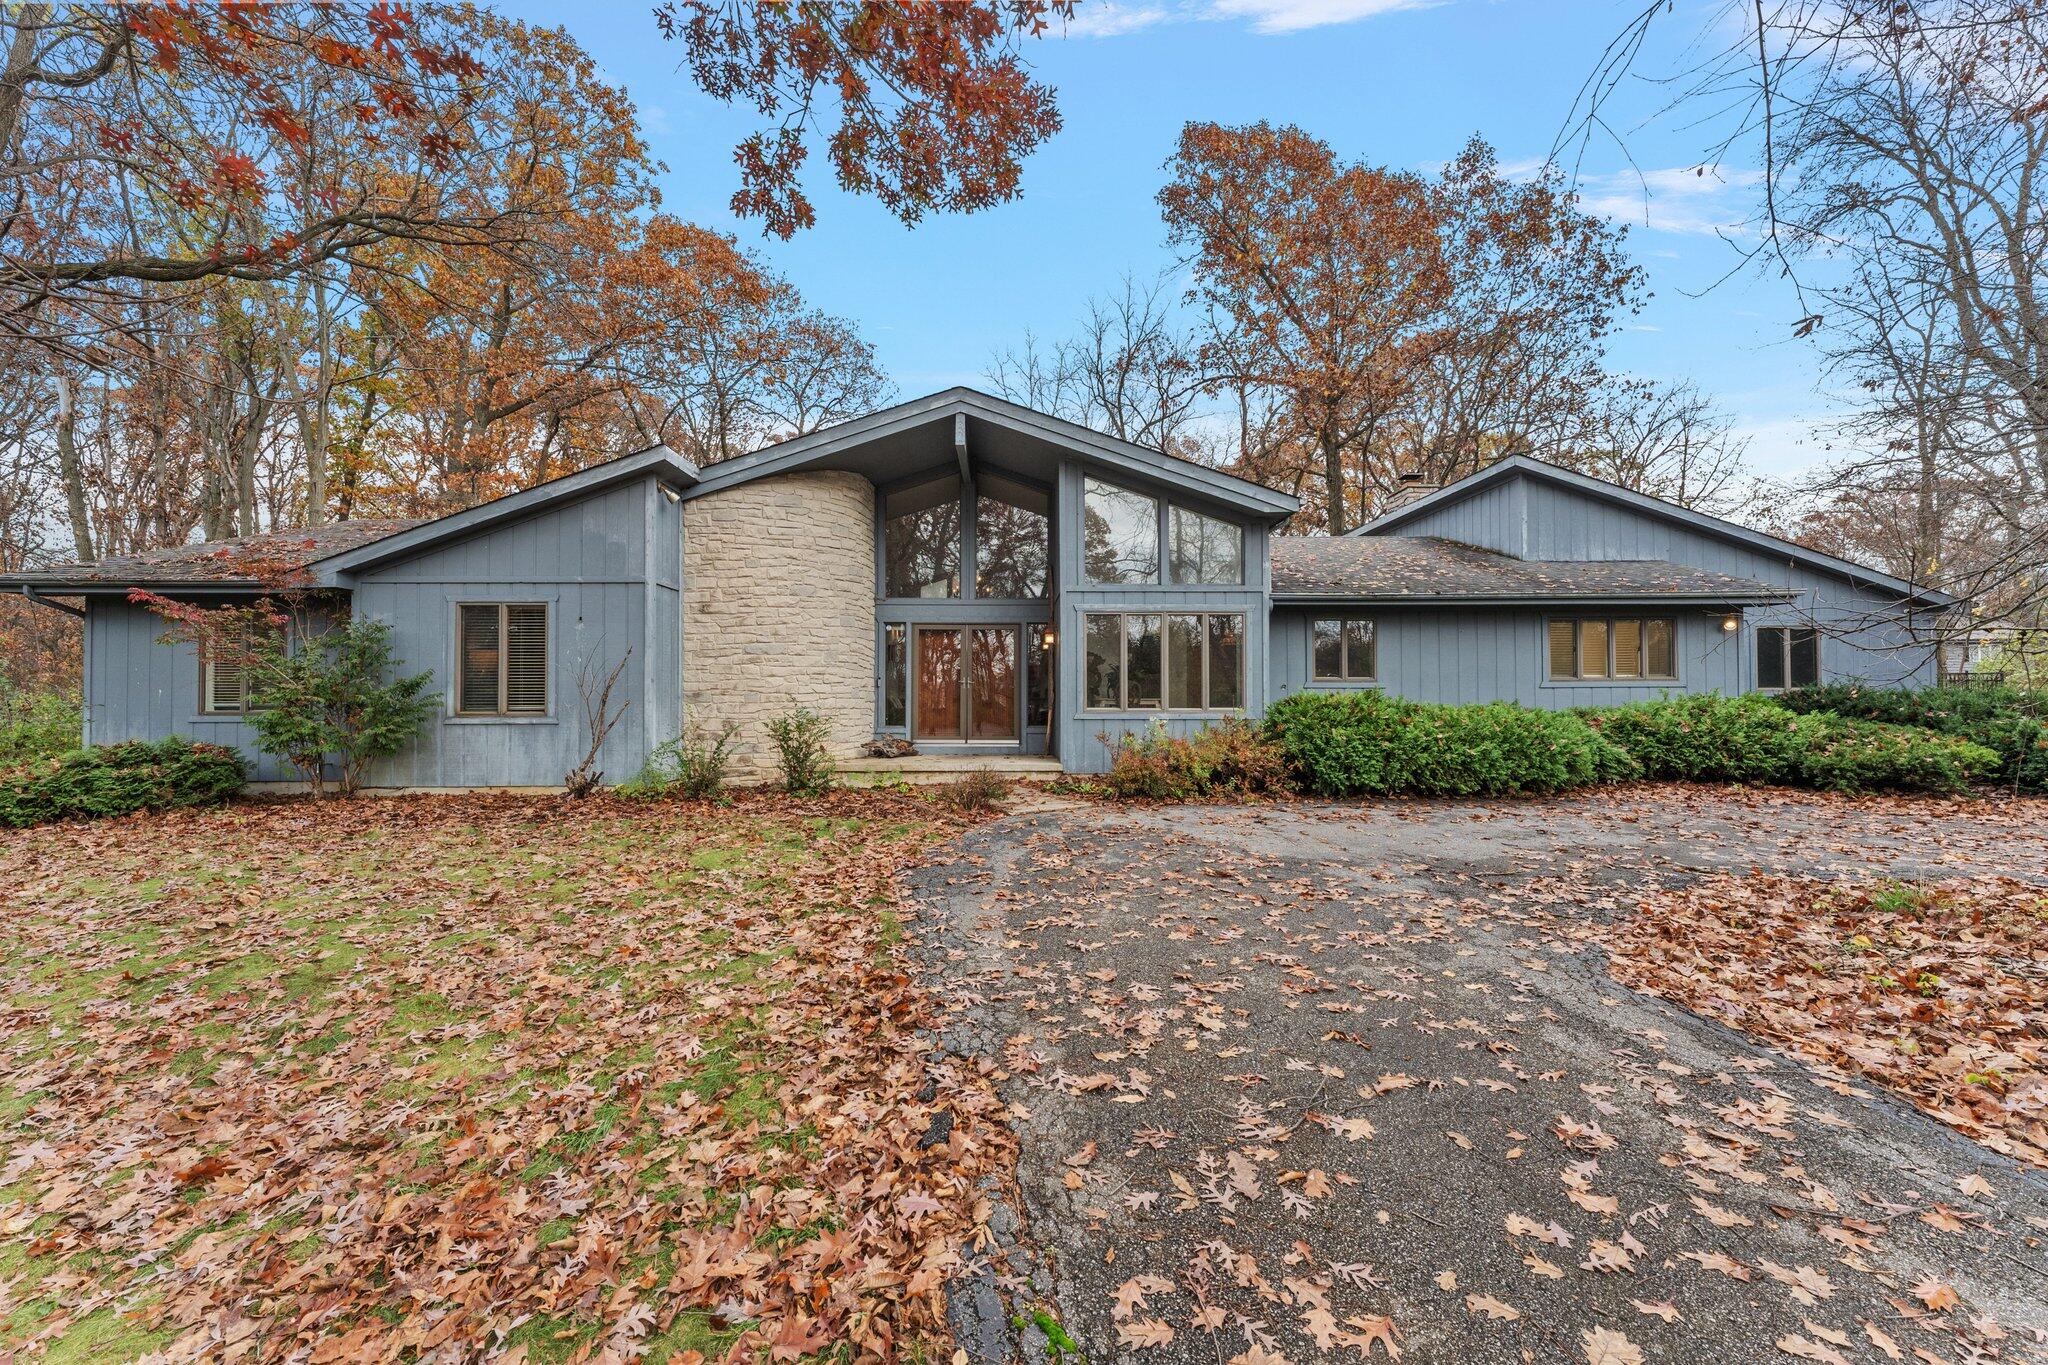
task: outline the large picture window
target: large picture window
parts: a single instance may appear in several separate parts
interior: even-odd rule
[[[957,477],[948,477],[888,495],[884,530],[885,594],[891,598],[955,598],[960,596],[961,487]]]
[[[1676,680],[1675,621],[1669,618],[1583,618],[1551,620],[1548,624],[1548,677],[1554,681],[1667,681]]]
[[[1159,502],[1151,497],[1091,478],[1085,480],[1083,504],[1085,574],[1088,582],[1102,584],[1155,584],[1160,581]]]
[[[457,713],[466,716],[536,716],[548,713],[548,609],[541,603],[462,604],[458,610],[459,647]]]
[[[1230,585],[1242,584],[1244,575],[1243,530],[1241,526],[1179,507],[1172,507],[1169,514],[1171,549],[1171,578],[1175,584]]]
[[[991,478],[985,491],[978,492],[975,503],[975,596],[986,599],[1032,599],[1045,597],[1048,588],[1049,524],[1043,495],[1032,496],[1028,491]]]
[[[1244,617],[1239,614],[1185,613],[1090,613],[1085,616],[1084,691],[1088,710],[1218,711],[1240,709],[1244,703]]]
[[[1757,647],[1757,689],[1764,691],[1776,691],[1819,684],[1820,678],[1820,644],[1818,631],[1811,628],[1761,627],[1756,631]]]
[[[1316,681],[1374,681],[1377,677],[1376,622],[1365,618],[1333,618],[1314,620],[1312,628],[1312,674]]]

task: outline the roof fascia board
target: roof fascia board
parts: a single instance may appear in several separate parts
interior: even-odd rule
[[[616,484],[651,474],[671,479],[689,488],[701,479],[695,466],[661,445],[625,456],[448,515],[403,532],[309,562],[308,567],[323,586],[338,585],[342,577],[413,556],[450,541],[471,535],[505,521],[519,519],[571,503]]]
[[[1225,504],[1258,512],[1278,521],[1298,511],[1299,499],[1261,485],[1157,452],[971,389],[954,388],[711,467],[689,496],[702,496],[744,481],[787,471],[807,462],[912,428],[949,413],[971,416],[1003,425],[1090,458],[1207,495]]]
[[[1515,475],[1539,478],[1596,498],[1842,577],[1944,608],[1960,605],[1959,598],[1929,587],[1913,585],[1884,572],[1799,545],[1788,540],[1523,455],[1509,457],[1426,496],[1383,514],[1350,534],[1382,534],[1434,508],[1450,505]]]
[[[1395,606],[1506,606],[1549,605],[1592,606],[1682,604],[1773,604],[1796,600],[1796,592],[1750,593],[1663,593],[1636,591],[1618,593],[1437,595],[1341,594],[1272,594],[1275,606],[1335,606],[1364,604]]]

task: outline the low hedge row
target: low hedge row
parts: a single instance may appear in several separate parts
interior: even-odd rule
[[[1786,708],[1805,714],[1825,712],[1849,718],[1915,726],[1966,739],[1998,753],[2000,761],[1994,780],[2021,792],[2048,793],[2048,711],[2048,693],[2005,687],[1938,687],[1921,690],[1870,688],[1847,683],[1798,689],[1781,695]]]
[[[1563,713],[1504,703],[1458,706],[1413,702],[1374,691],[1297,693],[1271,706],[1262,728],[1237,720],[1179,739],[1158,731],[1119,744],[1104,784],[1115,796],[1170,800],[1293,789],[1320,796],[1382,795],[1487,796],[1542,794],[1638,778],[1785,785],[1853,793],[1882,790],[1959,792],[2000,772],[2001,755],[1962,736],[1822,712],[1799,713],[1764,696],[1693,696]]]
[[[1404,793],[1428,795],[1499,795],[1546,793],[1636,777],[1640,770],[1628,753],[1577,716],[1504,703],[1458,706],[1414,702],[1373,691],[1296,693],[1275,704],[1267,713],[1266,733],[1280,748],[1294,781],[1303,791],[1326,796]]]
[[[1699,695],[1578,712],[1590,723],[1637,758],[1646,778],[1776,784],[1846,792],[1889,790],[1955,792],[1994,775],[2001,764],[1997,753],[1960,737],[1912,726],[1883,723],[1820,711],[1800,713],[1768,697],[1753,694],[1734,698]]]
[[[240,790],[246,777],[243,758],[232,748],[172,737],[156,742],[134,741],[77,750],[0,775],[0,827],[19,828],[69,817],[107,817],[136,811],[211,805],[225,800]]]

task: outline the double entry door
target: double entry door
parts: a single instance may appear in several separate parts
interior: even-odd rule
[[[919,625],[913,629],[915,694],[912,739],[917,741],[997,743],[1020,740],[1019,707],[1020,629],[1014,625],[943,626]]]

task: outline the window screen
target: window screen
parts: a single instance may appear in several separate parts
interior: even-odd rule
[[[1789,632],[1783,627],[1761,627],[1756,631],[1757,649],[1757,686],[1759,690],[1771,691],[1782,690],[1786,685],[1786,638]]]
[[[1817,685],[1819,679],[1819,640],[1817,631],[1810,629],[1794,629],[1789,632],[1787,676],[1791,686],[1796,687]]]

